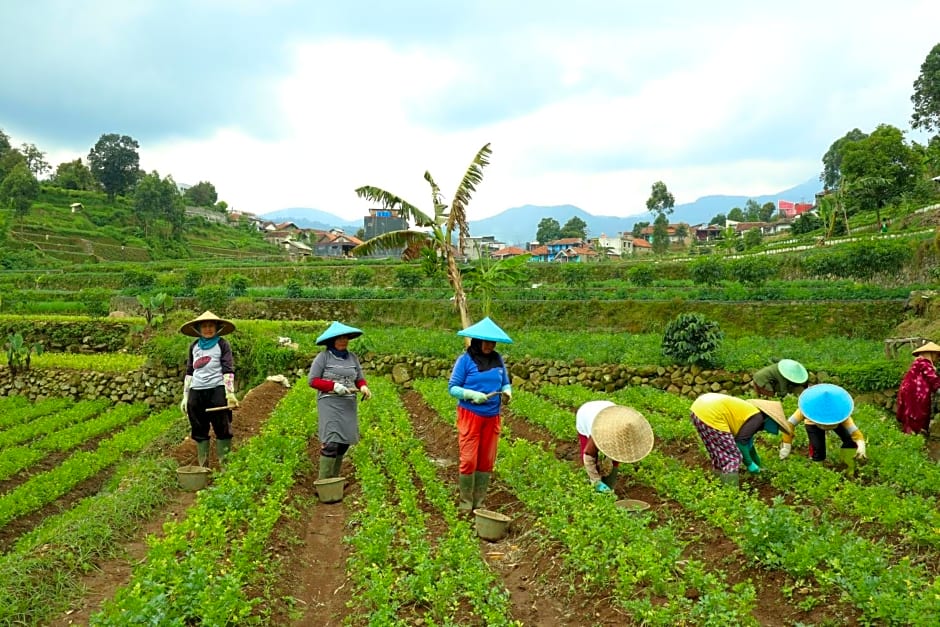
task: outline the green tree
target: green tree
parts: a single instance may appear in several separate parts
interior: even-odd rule
[[[0,157],[4,156],[12,147],[9,136],[0,128]]]
[[[774,217],[777,212],[776,206],[773,202],[769,201],[760,206],[759,217],[759,221],[764,222],[770,222]]]
[[[0,183],[17,165],[21,164],[26,165],[26,161],[25,158],[19,150],[11,148],[3,153],[0,157]]]
[[[642,232],[646,227],[650,226],[650,221],[637,221],[633,226],[631,233],[635,239],[641,238]]]
[[[791,234],[796,235],[806,234],[816,230],[822,228],[822,222],[815,214],[808,212],[804,212],[791,224]]]
[[[747,221],[746,217],[743,210],[738,207],[734,207],[728,212],[727,216],[727,220],[738,222],[743,222]]]
[[[135,188],[134,197],[134,207],[145,236],[149,236],[155,233],[158,222],[162,220],[168,223],[171,228],[171,238],[180,239],[182,234],[184,211],[181,198],[176,185],[171,176],[161,179],[158,172],[154,171],[143,176]]]
[[[743,238],[744,246],[746,250],[755,248],[761,245],[763,238],[762,232],[760,228],[755,227],[750,229],[744,233]]]
[[[708,224],[710,226],[714,225],[723,226],[728,218],[725,214],[719,213],[710,220]]]
[[[25,158],[29,169],[35,177],[39,178],[45,173],[51,170],[51,167],[45,159],[46,154],[40,150],[34,144],[24,143],[21,146],[21,151]]]
[[[735,250],[737,243],[737,233],[734,226],[726,226],[722,231],[718,246],[729,254]]]
[[[657,254],[663,254],[668,251],[670,243],[668,229],[669,224],[668,219],[665,213],[660,213],[655,219],[653,225],[652,243],[653,251]]]
[[[857,128],[855,128],[833,143],[822,158],[823,166],[823,170],[820,176],[820,180],[823,184],[825,189],[834,189],[838,184],[842,176],[841,164],[846,147],[869,136]]]
[[[560,238],[575,238],[583,240],[587,238],[587,228],[588,226],[584,220],[576,216],[571,217],[561,229]]]
[[[685,240],[689,235],[690,231],[688,225],[684,223],[679,223],[675,228],[675,235],[680,242],[684,244]]]
[[[672,213],[675,205],[675,199],[672,193],[669,192],[665,183],[661,181],[657,181],[652,185],[651,194],[646,202],[646,206],[649,211],[656,215],[667,215]]]
[[[744,213],[746,220],[744,221],[755,222],[760,221],[761,207],[757,201],[753,199],[748,199],[745,204]]]
[[[90,151],[88,157],[89,166],[93,174],[107,194],[112,202],[117,194],[123,194],[130,190],[139,178],[139,143],[128,135],[104,134]]]
[[[914,108],[911,120],[912,127],[930,132],[934,130],[940,131],[940,42],[930,51],[921,67],[920,74],[913,84],[914,92],[911,98]]]
[[[491,257],[482,257],[478,263],[466,269],[463,273],[468,292],[473,295],[478,295],[481,301],[484,316],[491,316],[492,301],[495,294],[501,287],[517,285],[528,275],[526,265],[531,255],[525,254],[494,261]]]
[[[561,227],[559,223],[556,219],[549,217],[540,219],[535,238],[541,244],[546,244],[550,242],[561,238]]]
[[[27,166],[25,162],[19,162],[6,176],[0,184],[0,202],[10,208],[17,217],[22,217],[27,214],[34,201],[38,198],[40,189],[39,183]]]
[[[845,146],[842,162],[843,183],[850,187],[857,184],[860,179],[867,178],[871,179],[869,186],[879,188],[871,192],[881,207],[900,198],[914,188],[916,180],[921,172],[922,166],[916,152],[905,142],[902,131],[890,125],[882,124],[866,138]]]
[[[212,207],[218,200],[216,189],[212,183],[206,181],[202,181],[184,190],[183,196],[186,202],[193,206],[200,207]]]
[[[414,221],[417,227],[430,230],[426,232],[407,230],[391,231],[372,238],[352,250],[353,255],[366,255],[377,250],[404,247],[403,258],[409,260],[417,258],[423,248],[432,248],[446,262],[448,282],[454,291],[454,302],[464,329],[471,325],[461,275],[456,262],[456,254],[466,249],[466,242],[470,236],[467,218],[467,207],[476,188],[482,181],[483,169],[488,165],[491,153],[490,144],[486,143],[475,155],[459,184],[450,205],[445,204],[441,190],[428,171],[423,175],[431,188],[432,214],[426,213],[399,197],[377,187],[364,186],[357,189],[356,194],[361,198],[378,203],[385,209],[396,208],[405,219]],[[456,250],[452,242],[456,235],[458,242]]]
[[[99,186],[97,181],[89,168],[83,163],[81,157],[73,161],[60,163],[56,169],[56,171],[51,180],[51,184],[57,187],[68,189],[88,191],[98,190]]]

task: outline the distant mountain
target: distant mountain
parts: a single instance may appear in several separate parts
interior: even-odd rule
[[[320,230],[329,230],[333,228],[339,228],[348,234],[355,234],[363,225],[361,224],[349,223],[346,219],[327,212],[311,208],[287,208],[258,215],[262,219],[280,223],[290,221],[303,228],[310,228]]]
[[[540,221],[544,218],[554,218],[562,226],[573,217],[580,217],[588,226],[588,236],[595,237],[602,234],[611,235],[631,230],[637,221],[652,221],[652,216],[648,213],[624,217],[606,216],[595,216],[573,205],[543,206],[525,205],[506,210],[492,217],[470,221],[471,233],[475,236],[493,235],[498,241],[517,245],[534,240]],[[743,207],[747,200],[752,198],[760,204],[782,200],[798,202],[813,202],[816,192],[821,190],[821,184],[816,177],[805,182],[774,194],[757,196],[713,195],[702,197],[691,203],[677,204],[670,216],[670,222],[685,222],[692,225],[708,222],[719,213],[726,213],[734,207]]]

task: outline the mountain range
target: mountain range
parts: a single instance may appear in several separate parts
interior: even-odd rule
[[[595,216],[573,205],[542,206],[525,205],[507,209],[491,217],[478,220],[470,220],[471,234],[475,236],[494,236],[497,241],[518,245],[534,240],[540,221],[544,218],[553,218],[563,225],[574,216],[586,222],[589,236],[610,235],[632,230],[634,224],[639,221],[653,221],[650,212],[625,217],[609,216]],[[711,195],[702,197],[690,203],[677,204],[669,218],[672,223],[683,222],[693,225],[707,222],[720,213],[726,213],[735,206],[743,208],[748,199],[753,199],[760,204],[782,200],[797,202],[813,202],[815,193],[821,190],[821,184],[816,177],[800,184],[773,194],[757,196],[729,195]],[[342,228],[347,234],[355,234],[363,224],[348,224],[348,220],[324,211],[308,208],[288,208],[260,215],[261,218],[278,222],[292,221],[301,227],[325,230],[332,228]]]

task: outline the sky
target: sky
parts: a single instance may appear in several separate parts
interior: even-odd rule
[[[139,142],[140,168],[190,185],[209,180],[232,209],[260,214],[290,207],[311,207],[354,220],[370,206],[353,191],[364,184],[384,188],[432,214],[430,187],[422,176],[428,170],[449,200],[478,150],[489,142],[494,153],[468,209],[469,220],[487,218],[515,206],[573,204],[592,214],[624,217],[643,214],[653,182],[664,181],[679,205],[709,194],[770,195],[818,176],[827,147],[854,127],[870,133],[880,123],[892,124],[923,144],[927,137],[910,129],[912,86],[928,53],[940,40],[940,3],[935,0],[798,0],[770,3],[748,1],[484,0],[456,3],[437,0],[32,0],[0,2],[0,127],[15,144],[34,143],[52,164],[83,158],[103,133],[127,134]]]

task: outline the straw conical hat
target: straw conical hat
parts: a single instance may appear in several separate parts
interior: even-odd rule
[[[940,354],[940,346],[933,342],[928,342],[923,345],[911,351],[913,355],[918,355],[918,354],[931,352]]]
[[[652,450],[654,439],[653,431],[648,421],[639,412],[632,408],[618,405],[614,405],[603,409],[599,412],[593,422],[591,435],[598,449],[608,457],[618,462],[629,463],[641,460]]]
[[[202,337],[198,328],[201,323],[207,321],[214,321],[217,325],[217,335],[220,336],[228,334],[234,331],[235,327],[233,323],[219,317],[208,310],[196,318],[182,325],[180,331],[182,334],[193,337]]]
[[[499,326],[488,317],[485,318],[473,325],[459,331],[456,335],[488,341],[498,342],[510,344],[512,340]]]
[[[850,394],[842,387],[832,384],[825,383],[812,386],[806,389],[800,396],[798,402],[799,409],[807,419],[822,425],[834,425],[840,423],[851,415],[854,407],[854,402]]]
[[[779,401],[764,399],[746,399],[746,401],[759,409],[765,414],[770,417],[777,423],[781,430],[792,436],[794,432],[792,424],[788,421],[782,405]]]
[[[351,339],[355,339],[363,334],[362,330],[346,325],[335,320],[329,328],[322,333],[316,340],[317,345],[324,345],[331,339],[341,336],[347,336]]]

